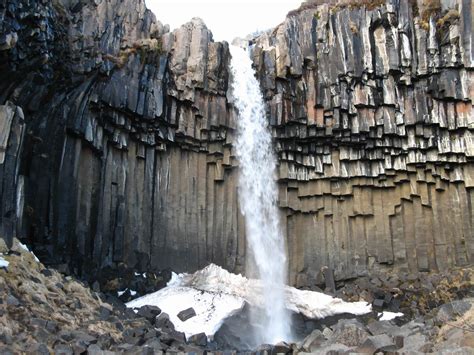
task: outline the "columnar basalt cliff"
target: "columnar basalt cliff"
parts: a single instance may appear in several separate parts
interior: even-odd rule
[[[122,263],[141,270],[172,267],[178,270],[193,270],[214,261],[231,269],[236,268],[238,243],[243,241],[242,219],[238,215],[235,178],[225,171],[231,163],[230,146],[234,115],[226,99],[230,55],[227,43],[213,43],[211,33],[200,19],[194,19],[172,33],[158,22],[142,1],[104,1],[43,2],[10,1],[2,5],[1,80],[1,149],[6,158],[2,168],[2,232],[8,238],[17,233],[35,246],[36,251],[52,263],[68,263],[78,272]]]
[[[56,264],[67,263],[75,272],[84,273],[121,264],[140,270],[154,270],[169,267],[179,271],[192,271],[212,261],[236,272],[244,271],[245,246],[244,223],[237,201],[238,166],[234,157],[235,113],[229,88],[229,56],[228,43],[216,43],[202,21],[196,18],[173,32],[158,22],[139,0],[61,0],[39,2],[6,0],[0,3],[0,232],[7,240],[16,235],[28,241],[44,259]],[[309,4],[294,12],[277,28],[254,39],[253,58],[265,96],[279,160],[280,206],[290,253],[290,283],[304,286],[316,283],[323,265],[334,269],[338,279],[356,276],[374,268],[407,268],[411,271],[442,269],[472,263],[474,256],[474,156],[472,100],[473,93],[472,3],[464,0],[443,1],[438,5],[400,1],[377,2],[366,6]]]
[[[373,2],[366,7],[353,2],[338,5],[305,6],[289,15],[285,22],[270,33],[257,39],[254,58],[267,99],[280,163],[280,206],[285,209],[292,281],[302,286],[315,283],[313,277],[326,265],[333,267],[338,278],[355,276],[377,265],[400,267],[412,272],[434,270],[472,263],[474,256],[474,172],[473,157],[474,153],[472,101],[473,93],[472,3],[468,1],[394,2]]]

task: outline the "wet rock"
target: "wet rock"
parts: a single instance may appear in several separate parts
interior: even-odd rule
[[[183,322],[197,315],[196,314],[195,310],[191,307],[190,308],[180,311],[177,315],[178,318]]]
[[[287,354],[293,351],[290,345],[285,342],[279,342],[272,347],[271,352],[273,354]]]

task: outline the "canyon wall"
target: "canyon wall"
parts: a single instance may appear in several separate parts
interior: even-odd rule
[[[51,264],[69,266],[73,272],[84,274],[121,264],[139,270],[155,270],[170,267],[178,271],[191,271],[213,262],[240,273],[245,270],[245,230],[237,199],[238,166],[233,149],[236,115],[229,90],[229,52],[227,43],[213,42],[211,33],[200,19],[195,19],[172,32],[156,20],[140,0],[57,0],[52,2],[4,1],[0,2],[0,232],[8,241],[16,234],[34,246],[36,252]],[[266,101],[279,162],[279,202],[290,258],[290,283],[308,287],[320,281],[321,267],[332,267],[338,279],[354,277],[374,268],[405,268],[411,271],[439,270],[474,262],[474,156],[472,103],[473,91],[472,5],[470,1],[442,1],[439,5],[401,1],[375,2],[363,7],[349,3],[333,5],[310,3],[293,12],[277,28],[252,40],[252,56]]]

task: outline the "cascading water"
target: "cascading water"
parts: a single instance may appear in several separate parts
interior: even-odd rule
[[[233,77],[232,87],[235,106],[238,110],[238,135],[236,143],[236,154],[239,160],[239,200],[241,211],[245,217],[247,241],[247,251],[251,272],[262,281],[264,288],[261,292],[264,302],[264,309],[254,313],[254,322],[258,323],[259,334],[255,334],[257,343],[274,344],[279,341],[291,339],[290,322],[289,314],[285,307],[284,287],[286,280],[287,260],[285,246],[279,223],[279,213],[277,205],[277,186],[275,180],[276,159],[273,153],[270,128],[266,118],[263,98],[248,53],[240,47],[231,46],[231,69]]]

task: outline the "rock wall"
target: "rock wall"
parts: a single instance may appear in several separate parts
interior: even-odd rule
[[[194,19],[171,34],[145,7],[144,1],[126,0],[33,2],[25,0],[3,2],[0,6],[1,23],[0,58],[0,163],[2,235],[9,240],[17,234],[34,246],[36,252],[47,263],[71,267],[71,271],[86,275],[97,269],[122,264],[141,270],[171,268],[182,271],[200,268],[212,261],[233,270],[242,270],[244,251],[243,220],[238,211],[236,192],[236,174],[232,174],[231,146],[235,115],[227,100],[229,53],[227,43],[213,43],[211,33],[200,19]],[[23,150],[19,147],[24,135]]]
[[[37,254],[50,264],[70,266],[74,272],[91,275],[97,270],[124,265],[142,271],[171,267],[178,271],[191,271],[213,262],[239,273],[245,270],[244,222],[237,201],[237,163],[231,149],[237,120],[229,90],[229,53],[227,43],[216,43],[202,21],[196,18],[173,32],[157,21],[140,0],[58,0],[47,2],[2,0],[0,8],[0,233],[9,240],[16,234],[33,245]],[[302,287],[319,281],[322,266],[334,268],[338,279],[353,277],[373,268],[407,268],[412,271],[444,269],[474,261],[474,191],[472,89],[472,6],[469,1],[444,1],[439,9],[404,1],[372,4],[367,6],[307,4],[274,30],[254,39],[253,58],[265,96],[279,160],[280,205],[290,254],[290,282]]]
[[[314,284],[323,265],[333,267],[337,278],[356,276],[374,267],[384,266],[405,268],[413,272],[444,269],[474,261],[474,156],[472,99],[473,93],[472,3],[468,1],[418,2],[401,1],[373,2],[365,7],[350,1],[338,6],[308,3],[290,14],[284,23],[256,40],[253,56],[267,101],[279,158],[280,206],[285,209],[292,282],[302,286]]]

